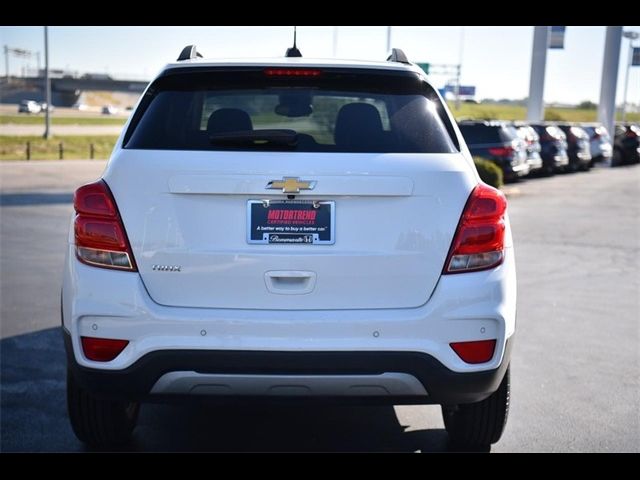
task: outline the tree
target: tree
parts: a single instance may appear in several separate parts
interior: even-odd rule
[[[597,104],[594,103],[588,100],[584,100],[586,101],[583,101],[578,104],[578,108],[581,109],[593,110],[597,109]]]

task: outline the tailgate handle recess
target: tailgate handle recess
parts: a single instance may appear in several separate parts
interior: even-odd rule
[[[271,293],[278,294],[283,294],[298,295],[311,293],[315,287],[316,279],[316,273],[308,271],[267,271],[264,275],[266,287]]]

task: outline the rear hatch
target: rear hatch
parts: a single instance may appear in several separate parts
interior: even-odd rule
[[[408,72],[330,71],[273,76],[262,69],[239,72],[213,71],[172,74],[157,80],[141,103],[124,140],[124,148],[116,152],[105,176],[118,205],[142,279],[151,297],[161,305],[186,307],[264,309],[345,309],[418,307],[428,301],[439,279],[460,215],[477,180],[451,138],[451,127],[435,92],[416,75]]]

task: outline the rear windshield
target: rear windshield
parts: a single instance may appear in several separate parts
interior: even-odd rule
[[[448,153],[457,151],[451,135],[452,129],[434,90],[415,75],[385,75],[369,71],[365,74],[325,70],[304,70],[309,74],[296,76],[282,75],[283,69],[254,69],[241,71],[215,71],[172,74],[158,79],[150,88],[133,118],[125,139],[125,148],[135,149],[188,150],[274,150],[316,152]],[[275,70],[276,76],[266,73]]]
[[[506,140],[511,140],[507,137],[511,135],[517,135],[514,128],[514,132],[505,132],[501,126],[494,125],[474,124],[460,124],[459,127],[467,144],[470,145],[495,144],[502,143]]]

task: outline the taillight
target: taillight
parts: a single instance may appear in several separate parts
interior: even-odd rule
[[[490,154],[497,157],[508,157],[513,156],[515,151],[514,147],[510,146],[506,147],[499,147],[489,148],[488,150],[489,154]]]
[[[625,134],[627,138],[636,138],[638,136],[632,129],[628,129]]]
[[[450,343],[450,346],[463,361],[470,364],[485,363],[492,359],[495,349],[496,339],[491,340],[471,341]]]
[[[98,267],[132,271],[137,271],[132,252],[114,199],[108,187],[104,181],[100,180],[91,184],[85,185],[77,189],[74,195],[74,206],[76,213],[74,225],[76,252],[77,258],[84,263]]]
[[[493,187],[480,183],[472,192],[466,204],[456,231],[443,273],[448,274],[483,270],[495,267],[502,263],[504,256],[504,243],[506,199],[503,193]]]
[[[321,70],[316,69],[302,68],[268,68],[264,70],[265,76],[292,77],[316,77],[321,75]]]
[[[98,338],[90,337],[81,337],[81,342],[84,354],[89,360],[103,362],[110,361],[116,358],[124,349],[128,345],[129,341],[127,340]]]

